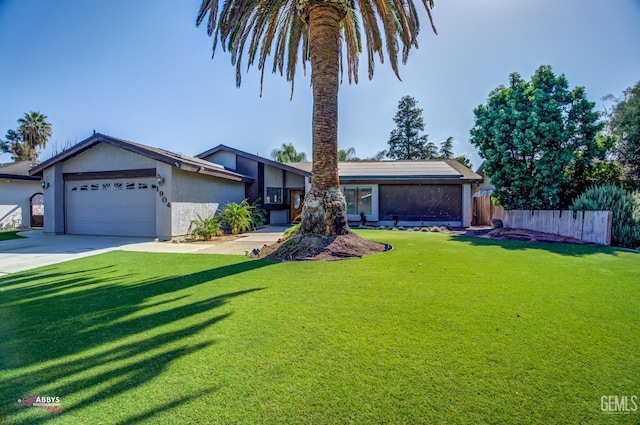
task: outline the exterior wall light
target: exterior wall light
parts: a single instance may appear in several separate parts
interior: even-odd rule
[[[43,189],[46,189],[50,187],[50,183],[48,182],[42,181],[41,185]]]
[[[165,182],[165,178],[161,176],[160,177],[158,174],[157,179],[158,186],[162,186]]]

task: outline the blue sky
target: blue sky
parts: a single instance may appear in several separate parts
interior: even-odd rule
[[[220,49],[211,61],[211,41],[204,28],[195,28],[195,16],[201,0],[0,0],[0,137],[17,125],[15,121],[30,109],[46,114],[53,126],[53,136],[40,159],[49,158],[53,146],[79,142],[95,131],[193,156],[220,143],[265,156],[282,143],[293,143],[299,150],[311,153],[311,93],[308,76],[299,71],[293,101],[285,77],[266,75],[263,96],[259,98],[259,72],[254,67],[244,74],[242,87],[237,89],[229,55]],[[490,91],[501,84],[507,84],[510,72],[518,72],[528,80],[538,66],[549,63],[557,74],[564,73],[572,86],[585,86],[589,99],[597,102],[597,110],[602,110],[601,98],[610,93],[617,95],[640,79],[640,0],[436,0],[434,16],[439,35],[432,35],[424,18],[419,40],[420,48],[411,52],[407,65],[400,68],[402,81],[398,81],[387,65],[377,64],[373,80],[367,80],[366,65],[360,68],[360,84],[340,87],[339,122],[339,143],[342,148],[354,147],[358,156],[367,157],[386,147],[398,101],[404,94],[415,97],[423,111],[429,139],[437,143],[453,135],[456,153],[470,156],[475,167],[481,162],[468,140],[473,121],[473,108],[485,102]],[[10,162],[10,154],[2,154],[0,162]]]

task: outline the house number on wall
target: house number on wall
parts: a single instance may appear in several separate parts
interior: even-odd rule
[[[166,196],[164,196],[164,192],[162,191],[158,191],[159,197],[160,197],[162,202],[168,207],[171,207],[171,205]]]

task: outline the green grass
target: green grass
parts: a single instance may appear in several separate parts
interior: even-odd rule
[[[0,423],[209,424],[223,423],[398,424],[518,424],[639,423],[640,412],[621,415],[601,412],[602,395],[640,395],[640,254],[611,248],[500,242],[420,232],[361,231],[362,236],[394,244],[395,250],[361,259],[327,262],[277,263],[234,256],[113,252],[0,278]],[[60,397],[66,411],[58,415],[33,407],[14,408],[13,401],[35,394]]]
[[[23,236],[20,236],[16,234],[20,231],[0,231],[0,241],[23,238]]]

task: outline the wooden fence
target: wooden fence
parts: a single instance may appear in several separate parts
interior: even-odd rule
[[[586,211],[552,210],[505,210],[502,206],[493,206],[490,196],[473,197],[473,225],[491,225],[492,218],[500,218],[506,228],[531,230],[573,238],[588,242],[604,245],[610,245],[611,240],[612,212],[608,211]]]
[[[473,214],[472,225],[479,226],[490,226],[492,218],[503,218],[504,214],[504,207],[493,205],[490,194],[486,196],[473,197]]]
[[[506,210],[502,219],[504,226],[509,228],[524,229],[559,235],[573,238],[588,242],[604,245],[611,245],[612,211],[581,211],[559,210]]]

